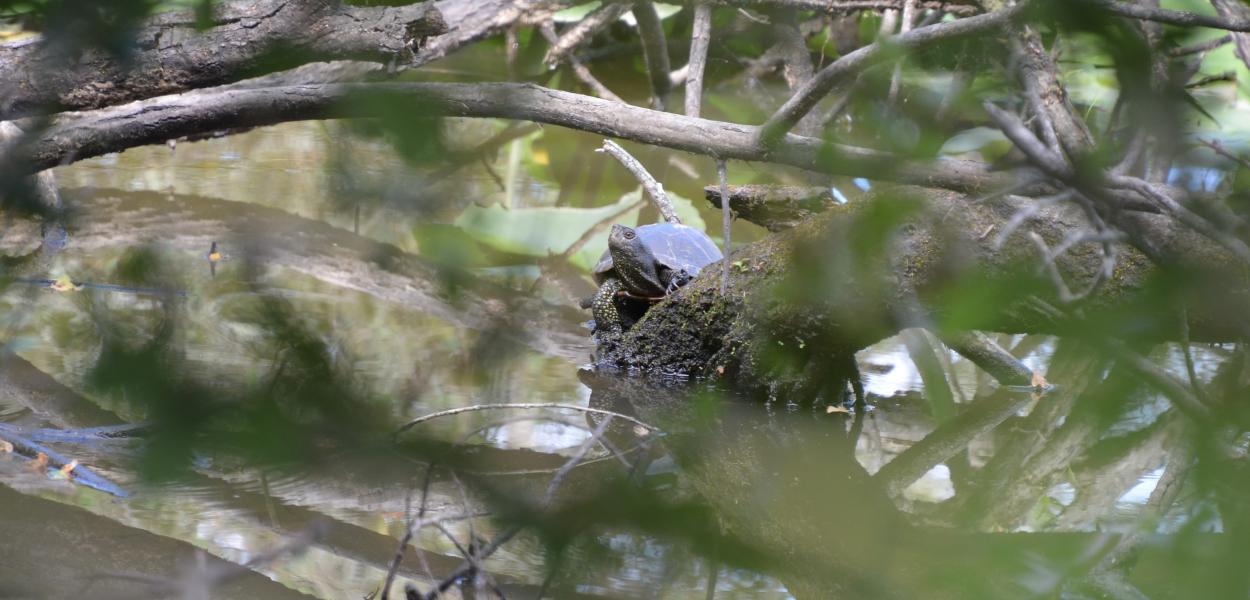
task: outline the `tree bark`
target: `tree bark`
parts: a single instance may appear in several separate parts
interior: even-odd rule
[[[826,211],[835,205],[830,189],[825,187],[778,186],[768,185],[735,185],[727,187],[730,208],[737,217],[765,228],[772,232],[783,231],[794,227],[815,215]],[[719,186],[708,186],[704,187],[705,197],[713,206],[723,209],[722,196]]]
[[[0,81],[5,81],[7,90],[0,98],[0,121],[58,110],[90,109],[216,85],[328,59],[412,62],[425,39],[448,31],[441,14],[431,2],[394,7],[360,7],[319,0],[264,0],[257,2],[235,2],[218,7],[211,29],[196,33],[194,16],[184,12],[156,16],[134,37],[139,43],[125,63],[101,50],[91,49],[72,57],[58,40],[41,39],[0,46]]]

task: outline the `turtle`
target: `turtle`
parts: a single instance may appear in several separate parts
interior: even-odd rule
[[[703,267],[722,258],[722,254],[713,241],[701,230],[677,223],[662,222],[633,228],[615,223],[609,235],[609,247],[593,270],[594,279],[600,287],[594,296],[582,302],[582,308],[592,308],[596,331],[620,332],[627,326],[626,321],[638,319],[651,302],[659,301],[695,277]]]

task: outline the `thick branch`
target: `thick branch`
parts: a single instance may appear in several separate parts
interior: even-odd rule
[[[692,27],[690,55],[687,70],[685,105],[685,115],[692,117],[700,117],[703,80],[711,34],[712,7],[707,4],[700,4],[695,9]]]
[[[670,76],[671,69],[666,40],[660,18],[653,4],[648,0],[635,0],[632,11],[637,23],[639,34],[643,42],[642,47],[652,90],[652,106],[658,110],[665,110],[667,99],[672,87]]]
[[[1014,181],[1007,173],[991,173],[984,163],[960,160],[907,161],[885,152],[789,135],[767,154],[756,143],[758,128],[666,113],[526,84],[375,83],[290,86],[255,90],[208,90],[146,101],[109,109],[59,116],[42,136],[29,145],[22,171],[31,173],[68,162],[197,133],[239,126],[260,126],[295,120],[374,117],[372,103],[350,102],[368,94],[413,103],[413,109],[434,115],[517,119],[557,125],[607,136],[727,159],[771,162],[816,171],[961,190],[1006,187]]]
[[[54,39],[0,46],[0,81],[6,82],[5,93],[0,98],[0,119],[10,119],[58,109],[89,109],[220,84],[308,63],[331,59],[353,59],[410,62],[423,40],[448,30],[440,12],[429,2],[397,7],[360,7],[317,2],[262,1],[232,3],[219,8],[215,27],[199,34],[194,30],[195,18],[187,12],[159,16],[135,36],[141,42],[126,66],[107,53],[91,49],[75,60],[64,55]]]
[[[740,218],[775,232],[789,229],[819,213],[824,212],[834,206],[834,201],[829,187],[811,187],[755,185],[727,186],[730,209]],[[704,188],[705,197],[712,205],[724,209],[720,187],[709,185]]]

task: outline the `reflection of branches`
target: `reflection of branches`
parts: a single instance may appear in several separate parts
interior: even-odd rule
[[[423,519],[427,506],[428,492],[432,473],[435,465],[431,462],[426,468],[422,484],[420,507],[416,516],[408,520],[406,527],[395,554],[388,569],[381,592],[381,600],[389,600],[389,594],[405,551],[417,531],[425,525]],[[415,550],[428,578],[433,579],[433,575],[422,548],[416,546]]]
[[[490,556],[522,530],[521,525],[512,525],[497,535],[487,544],[470,552],[470,557],[467,561],[445,578],[433,589],[424,596],[425,600],[434,600],[453,585],[468,578],[473,577],[481,572],[477,565],[482,560]],[[540,507],[545,510],[550,507],[559,488],[567,474],[582,461],[589,449],[596,444],[615,416],[633,421],[632,418],[609,411],[597,411],[608,414],[608,418],[603,420],[572,456],[556,473],[549,484]],[[415,590],[409,589],[407,595],[410,599],[420,597]]]
[[[1194,453],[1187,430],[1190,426],[1183,421],[1179,423],[1181,430],[1174,433],[1172,443],[1168,444],[1164,471],[1142,509],[1138,527],[1121,537],[1114,548],[1106,554],[1089,575],[1088,581],[1092,586],[1110,593],[1118,593],[1118,597],[1138,598],[1144,596],[1125,579],[1132,567],[1148,535],[1154,532],[1158,522],[1176,501],[1192,466]]]
[[[242,564],[231,564],[209,565],[202,551],[197,551],[195,564],[186,570],[177,578],[165,578],[133,573],[97,573],[90,576],[92,580],[107,579],[127,580],[148,585],[147,594],[136,594],[141,596],[159,598],[174,596],[188,598],[211,597],[215,589],[236,578],[250,573],[254,570],[269,565],[281,557],[302,552],[325,535],[325,524],[315,524],[285,543],[260,553]]]
[[[874,477],[891,496],[895,496],[936,465],[965,450],[972,439],[981,434],[995,428],[1031,400],[1027,394],[1012,393],[1001,389],[997,394],[974,401],[966,411],[948,421],[900,454],[880,469]]]
[[[1065,507],[1058,520],[1058,526],[1062,528],[1087,526],[1095,518],[1106,511],[1144,476],[1166,464],[1166,456],[1174,445],[1185,443],[1177,437],[1184,425],[1184,418],[1174,410],[1167,410],[1142,429],[1120,436],[1101,440],[1069,467],[1070,482],[1076,489],[1076,496],[1072,503]]]

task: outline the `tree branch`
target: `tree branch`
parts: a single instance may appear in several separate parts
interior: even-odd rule
[[[761,139],[766,145],[773,145],[786,133],[790,131],[818,102],[838,85],[870,67],[889,59],[897,51],[914,51],[936,43],[983,33],[1001,26],[1021,15],[1033,0],[1024,0],[1014,6],[990,13],[915,29],[905,34],[880,40],[846,55],[822,69],[804,85],[762,126]]]
[[[594,76],[580,58],[573,54],[568,54],[567,58],[574,75],[585,84],[600,98],[611,101],[625,103],[622,99],[608,88]],[[559,42],[552,21],[546,21],[540,27],[540,32],[553,46]]]
[[[646,192],[652,199],[664,220],[670,223],[680,224],[680,220],[675,211],[661,184],[647,171],[645,167],[619,145],[612,141],[605,139],[601,148],[595,152],[605,152],[617,160],[633,174]]]
[[[188,13],[161,14],[135,35],[141,43],[126,65],[103,51],[90,49],[72,61],[53,40],[0,46],[0,80],[8,83],[0,99],[0,121],[61,109],[89,109],[220,84],[308,63],[332,59],[411,62],[415,51],[428,38],[448,31],[441,14],[431,2],[395,7],[364,7],[266,0],[259,2],[235,2],[218,8],[217,26],[199,34],[194,30],[195,18]]]
[[[1131,2],[1120,2],[1113,0],[1093,0],[1092,4],[1098,6],[1115,15],[1148,21],[1188,27],[1204,27],[1239,32],[1250,32],[1250,20],[1218,17],[1148,6]]]
[[[558,40],[554,42],[544,57],[544,62],[549,66],[554,66],[560,63],[571,53],[591,38],[597,33],[608,26],[630,10],[630,5],[621,3],[607,3],[586,16],[561,34]]]
[[[1221,18],[1228,20],[1234,20],[1240,23],[1250,23],[1250,7],[1239,0],[1210,0],[1212,4]],[[1230,35],[1235,45],[1235,53],[1245,66],[1250,67],[1250,34],[1239,32]]]
[[[648,0],[635,0],[632,11],[637,23],[639,34],[642,40],[643,53],[652,88],[652,105],[656,110],[665,111],[667,99],[672,87],[670,76],[671,69],[666,40],[659,16],[653,4]]]
[[[94,111],[60,115],[17,156],[0,147],[0,157],[20,164],[14,172],[32,173],[68,162],[202,132],[241,126],[263,126],[294,120],[374,117],[372,103],[350,102],[365,97],[407,101],[431,116],[490,117],[533,121],[725,159],[771,162],[824,173],[872,177],[877,179],[967,191],[1008,187],[1015,182],[1012,174],[991,172],[985,163],[952,159],[909,161],[885,152],[792,135],[786,136],[768,153],[756,143],[759,128],[666,113],[527,84],[373,83],[288,86],[256,90],[220,89],[195,92]]]
[[[692,28],[690,53],[687,69],[685,100],[685,114],[690,117],[700,117],[703,80],[711,34],[712,7],[708,4],[699,4],[695,9]]]

